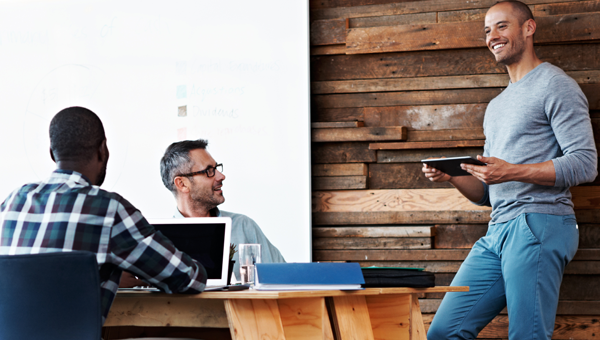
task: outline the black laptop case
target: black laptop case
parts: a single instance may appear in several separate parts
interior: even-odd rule
[[[418,288],[435,287],[435,277],[433,273],[425,271],[412,269],[396,268],[367,267],[362,269],[365,282],[364,286],[365,288],[386,287],[409,287]]]

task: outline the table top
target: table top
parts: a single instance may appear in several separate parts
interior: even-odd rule
[[[361,290],[355,290],[345,291],[337,290],[279,291],[262,291],[254,290],[232,291],[216,291],[204,292],[200,294],[169,294],[163,293],[142,291],[138,292],[118,292],[117,298],[126,298],[130,297],[137,298],[149,296],[156,297],[186,299],[273,299],[296,298],[319,297],[347,296],[354,295],[375,295],[398,294],[432,293],[447,292],[462,292],[469,291],[469,287],[465,286],[437,286],[429,288],[410,288],[406,287],[390,288],[369,288]]]

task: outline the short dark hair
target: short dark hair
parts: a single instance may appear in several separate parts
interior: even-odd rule
[[[166,150],[162,158],[161,157],[160,168],[163,185],[175,195],[177,192],[174,183],[174,178],[181,174],[191,172],[193,165],[194,165],[189,156],[189,152],[196,149],[206,149],[208,142],[202,139],[196,140],[188,140],[172,143]]]
[[[50,138],[50,148],[56,161],[87,161],[91,160],[97,150],[106,138],[102,122],[96,114],[87,108],[79,107],[69,107],[58,112],[53,118],[50,124],[49,132]]]
[[[530,8],[527,5],[520,1],[514,0],[501,0],[503,1],[498,1],[494,6],[501,3],[509,3],[512,7],[518,14],[519,20],[519,24],[522,25],[526,21],[530,19],[535,20]]]

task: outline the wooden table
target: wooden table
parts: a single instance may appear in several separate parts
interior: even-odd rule
[[[273,291],[206,292],[196,295],[149,293],[118,293],[104,327],[122,326],[229,328],[233,340],[276,339],[282,340],[303,339],[335,339],[351,339],[363,340],[374,339],[388,339],[427,340],[417,297],[418,293],[459,292],[468,291],[468,287],[434,287],[421,289],[411,288],[373,288],[357,291]]]

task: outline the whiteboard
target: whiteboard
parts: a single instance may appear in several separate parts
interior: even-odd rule
[[[0,201],[20,185],[45,179],[56,168],[49,156],[48,123],[59,110],[71,106],[84,106],[98,114],[105,126],[110,156],[104,189],[119,193],[150,218],[173,217],[175,200],[160,180],[159,161],[168,144],[179,140],[204,138],[209,141],[208,150],[217,162],[224,164],[225,179],[223,189],[226,200],[220,209],[248,215],[256,221],[273,244],[278,247],[288,262],[311,261],[310,142],[308,0],[213,1],[189,0],[163,1],[0,1],[0,178]]]

